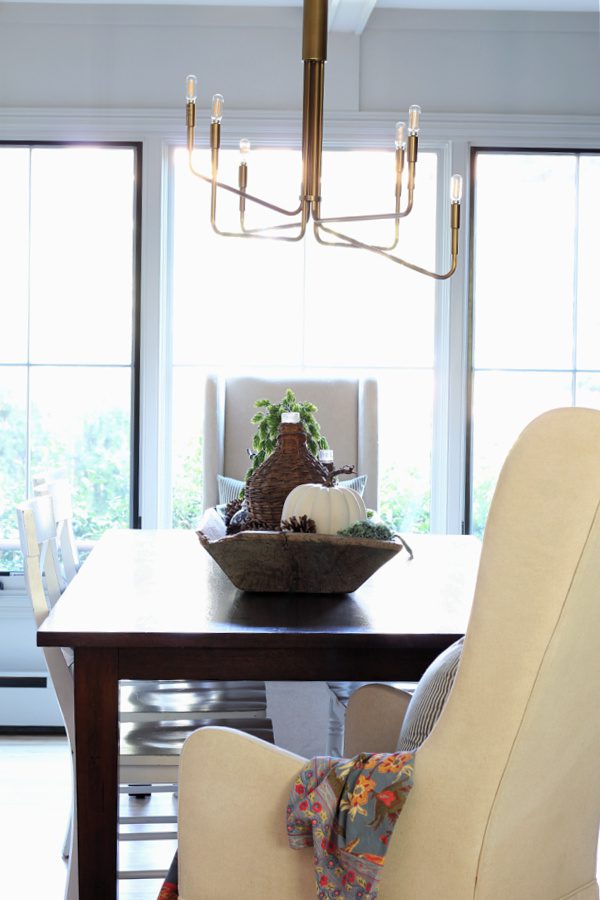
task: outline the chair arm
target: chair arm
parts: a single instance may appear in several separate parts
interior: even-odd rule
[[[384,684],[367,684],[354,692],[349,699],[346,717],[344,755],[349,758],[361,752],[391,752],[395,749],[406,710],[411,698],[411,694],[403,690]]]
[[[179,889],[181,900],[227,900],[240,896],[265,900],[280,900],[285,897],[301,900],[314,900],[315,891],[312,850],[291,850],[287,839],[285,813],[293,783],[305,760],[301,757],[235,730],[216,727],[205,727],[193,733],[184,744],[180,762],[179,798]]]

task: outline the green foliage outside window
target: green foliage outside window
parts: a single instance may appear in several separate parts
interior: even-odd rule
[[[430,493],[428,472],[419,472],[415,469],[406,470],[392,465],[382,472],[379,493],[380,500],[379,511],[381,517],[394,532],[430,532]]]
[[[31,470],[35,473],[67,468],[73,491],[74,531],[77,539],[94,540],[110,527],[127,527],[130,522],[130,427],[129,416],[121,410],[112,410],[100,416],[84,420],[79,437],[74,446],[68,445],[54,431],[51,435],[45,431],[34,411],[29,429],[36,439],[32,441]],[[26,428],[25,413],[5,403],[0,405],[0,536],[17,540],[17,531],[15,505],[25,499],[27,491],[25,480],[25,440]],[[0,552],[0,568],[4,570],[22,570],[22,560],[19,552]]]
[[[174,528],[196,528],[202,512],[202,496],[203,488],[202,465],[202,436],[197,440],[191,441],[182,457],[174,463],[174,471],[172,501],[172,523]]]

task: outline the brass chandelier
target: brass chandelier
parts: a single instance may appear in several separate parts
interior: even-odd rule
[[[212,99],[210,134],[211,175],[207,176],[196,170],[193,160],[196,118],[196,76],[188,75],[186,82],[186,109],[187,143],[190,170],[193,174],[211,185],[210,219],[213,230],[221,236],[290,241],[300,241],[305,235],[308,224],[312,217],[315,238],[321,245],[366,249],[412,270],[438,280],[448,279],[455,271],[458,259],[458,242],[462,180],[460,175],[452,175],[450,185],[450,226],[451,230],[450,265],[445,273],[437,273],[402,259],[394,253],[399,241],[399,221],[409,215],[413,207],[421,107],[414,105],[409,108],[408,128],[404,122],[395,123],[395,211],[381,214],[334,217],[321,217],[321,181],[323,125],[324,70],[327,53],[327,22],[328,0],[304,0],[302,57],[304,62],[304,81],[302,131],[302,176],[299,205],[290,211],[247,193],[249,141],[244,137],[240,142],[241,160],[238,173],[238,188],[218,180],[220,132],[224,101],[222,95],[216,93]],[[394,225],[393,240],[386,246],[366,243],[338,230],[340,224],[375,221],[390,220]],[[224,231],[217,225],[217,199],[219,189],[239,196],[239,231]],[[257,204],[296,221],[261,228],[247,228],[245,220],[247,202]],[[405,159],[407,164],[406,188],[407,200],[404,209],[401,205]]]

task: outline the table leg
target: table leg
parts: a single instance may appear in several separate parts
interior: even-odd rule
[[[75,709],[79,891],[81,900],[115,900],[117,888],[118,745],[118,688],[117,651],[112,649],[78,648],[75,654]]]

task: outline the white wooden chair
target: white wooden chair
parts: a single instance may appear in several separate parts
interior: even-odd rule
[[[57,547],[56,526],[51,497],[47,495],[31,499],[17,507],[17,514],[27,590],[30,598],[37,628],[45,621],[51,607],[60,598],[60,578],[56,567]],[[169,791],[177,781],[178,756],[184,739],[195,727],[194,722],[180,723],[176,733],[165,734],[159,721],[152,726],[145,724],[140,730],[132,723],[122,729],[119,777],[123,790],[129,793],[148,793],[159,785],[168,785]],[[73,655],[69,648],[44,648],[45,661],[58,699],[72,753],[75,745],[74,690],[72,667]],[[76,811],[74,803],[67,835],[64,857],[69,856],[69,872],[66,894],[67,900],[78,900],[76,849]],[[170,826],[171,832],[154,833],[153,837],[163,839],[170,834],[175,837],[174,825],[176,818],[175,814],[163,817],[162,822]],[[134,871],[127,873],[128,877],[159,877],[161,872]],[[144,821],[133,816],[120,823],[130,825]],[[161,748],[158,752],[153,745],[151,727],[154,727],[155,745]],[[73,755],[73,774],[75,778],[75,759]]]
[[[121,722],[150,722],[200,718],[218,723],[222,721],[264,737],[271,729],[271,723],[266,717],[266,696],[264,684],[260,682],[249,682],[242,687],[233,682],[175,681],[151,681],[123,680],[120,686],[119,706]],[[51,496],[57,535],[56,542],[51,542],[51,550],[55,560],[58,577],[57,583],[52,585],[52,605],[80,567],[79,555],[73,527],[73,510],[71,486],[65,469],[34,475],[34,496]],[[137,740],[142,740],[142,726],[137,729]]]
[[[387,853],[380,897],[390,900],[599,900],[596,866],[600,812],[600,716],[597,697],[600,680],[600,411],[571,408],[547,412],[527,427],[510,452],[500,476],[487,521],[472,611],[453,689],[432,732],[417,751],[414,785],[396,825]],[[179,844],[179,892],[187,900],[230,900],[243,882],[247,900],[308,900],[316,895],[311,850],[293,852],[287,845],[284,816],[289,793],[303,759],[239,734],[217,728],[197,731],[183,747],[180,769]],[[372,693],[369,744],[361,750],[393,751],[404,704],[404,697],[393,729],[389,690],[378,686]],[[378,705],[378,691],[388,706]]]
[[[57,541],[61,564],[61,573],[67,585],[79,570],[80,564],[79,553],[73,529],[73,514],[71,488],[67,476],[60,471],[47,476],[38,476],[33,479],[35,496],[42,496],[48,494],[52,499],[52,503],[57,532]]]

